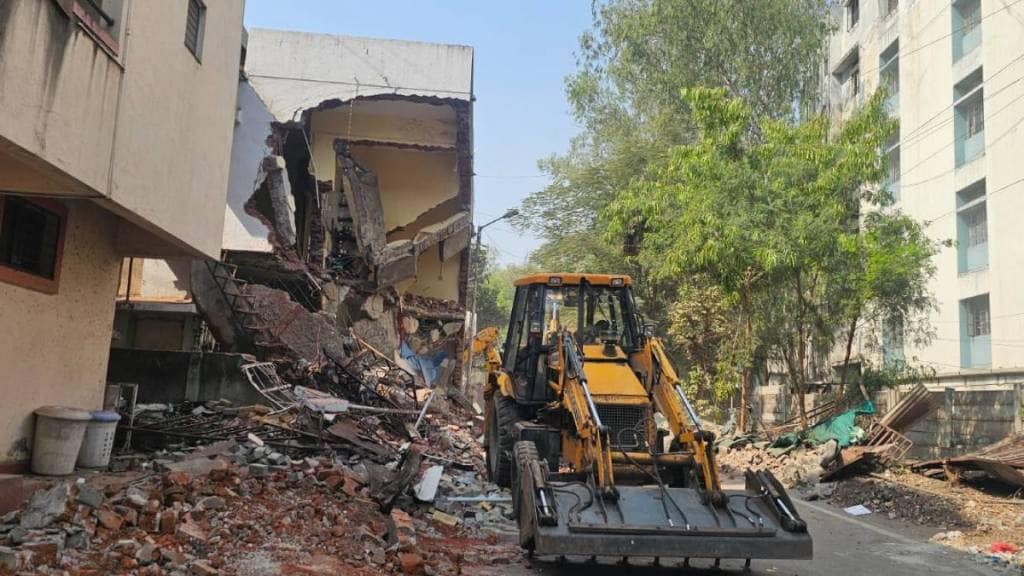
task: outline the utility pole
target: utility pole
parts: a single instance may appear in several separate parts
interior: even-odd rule
[[[472,401],[469,389],[470,379],[469,375],[472,368],[474,352],[472,344],[477,331],[477,297],[482,274],[483,264],[480,260],[482,245],[482,232],[486,227],[503,220],[517,216],[520,212],[516,209],[509,209],[504,214],[477,227],[474,251],[471,255],[471,264],[473,268],[473,281],[471,297],[471,312],[468,325],[465,332],[466,340],[465,345],[468,349],[468,360],[463,369],[462,388],[468,400]]]

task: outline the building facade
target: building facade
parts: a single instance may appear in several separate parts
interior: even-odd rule
[[[1010,0],[911,1],[907,0],[848,0],[834,12],[836,31],[829,46],[827,91],[830,113],[845,116],[879,85],[887,88],[889,111],[899,119],[899,133],[885,146],[889,172],[886,183],[898,209],[922,222],[931,239],[954,242],[935,258],[937,272],[931,288],[939,306],[931,320],[935,336],[923,347],[902,339],[900,327],[894,323],[885,328],[881,346],[882,360],[904,359],[933,367],[938,374],[998,371],[1024,367],[1024,293],[1015,286],[1024,268],[1024,248],[1017,218],[1024,213],[1024,166],[1019,160],[1024,142],[1024,7]]]
[[[931,239],[949,242],[933,260],[937,270],[930,288],[938,306],[928,319],[933,333],[926,340],[912,339],[898,320],[885,320],[876,332],[863,331],[856,344],[861,358],[877,366],[905,362],[935,374],[927,383],[936,393],[976,395],[956,414],[947,406],[944,423],[935,417],[916,431],[918,440],[946,450],[996,439],[1021,426],[1020,385],[1024,377],[1024,293],[1017,285],[1024,268],[1024,240],[1018,220],[1024,213],[1024,86],[1024,4],[1008,0],[845,0],[832,8],[834,32],[830,40],[823,85],[825,112],[841,122],[880,86],[887,90],[886,107],[899,121],[899,131],[884,148],[889,173],[884,184],[895,199],[893,206],[921,222]],[[982,399],[1000,393],[998,402]]]
[[[28,457],[33,409],[52,403],[95,409],[101,407],[114,315],[114,304],[123,257],[219,257],[241,44],[243,1],[170,0],[158,2],[59,0],[11,0],[0,4],[0,327],[3,402],[0,406],[0,462],[18,462]]]

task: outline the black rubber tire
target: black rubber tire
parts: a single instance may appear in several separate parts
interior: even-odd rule
[[[513,464],[512,473],[511,491],[513,508],[513,518],[518,519],[522,497],[521,493],[520,478],[521,472],[530,460],[540,461],[539,453],[534,442],[530,441],[517,441],[513,447],[513,456],[514,460]]]
[[[513,500],[513,517],[516,519],[520,534],[520,545],[523,549],[532,552],[534,545],[532,519],[521,514],[521,504],[523,499],[521,481],[521,472],[534,461],[541,463],[541,469],[546,471],[546,464],[541,461],[536,445],[533,441],[519,441],[514,444],[513,450],[514,462],[514,474],[513,485],[511,489]],[[548,475],[544,472],[545,480]]]
[[[501,487],[507,488],[511,486],[512,472],[513,427],[518,420],[515,401],[496,392],[493,397],[491,404],[491,414],[486,452],[487,458],[487,468],[490,481]]]

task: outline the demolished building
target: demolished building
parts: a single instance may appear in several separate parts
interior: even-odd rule
[[[250,353],[261,359],[279,361],[283,374],[301,379],[328,363],[345,364],[356,344],[416,375],[421,384],[433,387],[457,381],[464,333],[472,205],[472,51],[470,47],[258,29],[249,31],[239,81],[221,260],[167,261],[127,260],[123,269],[109,379],[115,381],[138,379],[140,348],[190,354],[191,361],[179,361],[191,381],[206,360],[195,358],[212,343],[220,351]]]

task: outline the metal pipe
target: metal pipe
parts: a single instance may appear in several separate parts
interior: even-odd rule
[[[586,378],[581,378],[580,383],[585,395],[589,408],[592,412],[592,416],[598,429],[603,429],[604,427],[586,382]]]
[[[590,392],[584,372],[582,362],[578,356],[575,343],[570,335],[565,334],[563,338],[563,348],[569,362],[583,391],[589,408],[596,425],[599,429],[603,429],[603,424]]]
[[[414,430],[418,431],[421,423],[426,414],[429,407],[436,393],[436,390],[432,390],[426,401],[425,401],[423,406],[414,425]]]
[[[684,405],[689,417],[698,431],[702,430],[700,419],[687,397],[682,389],[681,385],[677,383],[675,387],[677,393]]]

